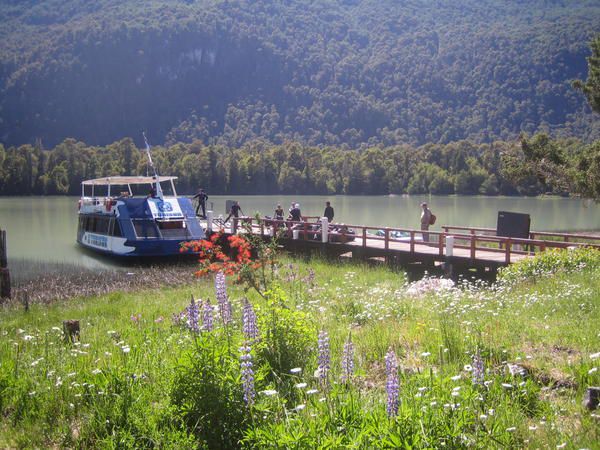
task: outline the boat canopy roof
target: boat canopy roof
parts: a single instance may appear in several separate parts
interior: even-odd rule
[[[126,185],[147,184],[156,183],[156,177],[148,176],[113,176],[111,177],[107,177],[88,180],[83,181],[81,185],[90,185],[94,186],[103,185]],[[160,176],[158,178],[159,182],[171,181],[176,179],[179,177],[171,176]]]

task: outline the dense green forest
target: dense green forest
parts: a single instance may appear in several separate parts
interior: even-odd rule
[[[214,145],[206,146],[201,141],[153,148],[153,160],[161,174],[179,176],[179,192],[190,193],[201,187],[218,194],[398,194],[405,193],[513,195],[534,195],[550,192],[557,194],[579,192],[585,195],[600,197],[600,183],[597,176],[600,168],[600,141],[589,145],[575,139],[553,140],[541,134],[530,138],[522,137],[520,141],[480,144],[464,141],[447,144],[429,144],[419,147],[407,145],[350,150],[337,147],[318,147],[292,143],[277,145],[256,141],[235,149]],[[5,149],[0,144],[0,193],[7,195],[50,194],[79,194],[81,180],[112,175],[148,174],[146,153],[137,149],[132,139],[126,138],[104,147],[90,146],[68,138],[50,151],[29,144]]]
[[[350,159],[342,149],[329,155],[313,146],[336,146],[344,148],[390,147],[381,160],[404,158],[431,165],[427,156],[408,155],[401,145],[445,144],[462,140],[488,144],[516,139],[519,134],[543,131],[556,138],[577,137],[587,143],[600,138],[600,124],[593,118],[584,96],[570,87],[570,80],[585,78],[589,39],[600,30],[600,3],[596,0],[187,0],[1,0],[0,5],[0,141],[6,146],[40,142],[47,147],[57,146],[47,162],[50,171],[34,192],[65,190],[51,187],[57,177],[52,161],[73,146],[83,151],[83,145],[63,140],[68,137],[109,148],[124,144],[109,144],[147,129],[153,142],[169,145],[199,141],[205,146],[237,148],[258,138],[272,143],[269,152],[279,152],[286,141],[300,142],[304,160],[320,159],[332,173],[301,174],[314,189],[342,192],[399,192],[409,189],[410,180],[391,174],[371,185],[344,181],[351,164],[346,161],[343,172],[334,166]],[[476,172],[473,157],[487,182],[503,192],[507,189],[500,176],[466,150],[465,162]],[[440,165],[450,174],[441,190],[456,190],[456,176],[463,168]],[[240,150],[240,170],[254,165],[245,160],[266,158],[248,150]],[[172,149],[164,154],[203,154],[196,143],[180,151]],[[276,169],[295,172],[312,165],[291,162]],[[104,173],[107,163],[100,158],[88,173]],[[227,164],[227,153],[216,152],[215,164]],[[233,191],[240,189],[225,176],[222,185]],[[278,190],[297,190],[299,181],[288,186],[278,185]],[[447,147],[421,147],[420,154]],[[78,175],[69,173],[69,188]],[[422,182],[415,182],[414,189],[423,189]]]

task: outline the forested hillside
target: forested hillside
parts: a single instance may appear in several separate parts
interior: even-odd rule
[[[10,146],[40,141],[50,148],[69,136],[94,145],[106,145],[127,136],[138,136],[145,129],[154,143],[201,142],[236,147],[259,136],[276,144],[292,139],[310,145],[383,145],[443,143],[465,139],[480,142],[515,138],[519,133],[543,130],[558,136],[576,136],[588,142],[600,136],[600,124],[593,118],[583,96],[569,86],[572,79],[585,77],[590,38],[600,31],[600,3],[596,0],[284,0],[153,0],[1,0],[0,5],[0,142]]]
[[[407,145],[380,148],[372,147],[361,150],[307,146],[293,142],[277,145],[254,142],[235,149],[214,145],[206,146],[199,142],[153,147],[153,159],[160,173],[178,176],[178,188],[181,193],[192,193],[201,185],[212,193],[227,194],[403,194],[436,194],[535,195],[550,192],[557,194],[575,192],[600,199],[600,186],[597,175],[600,164],[600,141],[588,145],[574,139],[553,141],[541,134],[518,142],[496,142],[483,144],[461,141],[449,144],[428,144],[417,148]],[[79,194],[81,180],[116,175],[142,175],[150,173],[145,152],[139,150],[130,137],[103,147],[90,146],[69,138],[49,151],[28,144],[6,149],[0,144],[0,195]],[[536,164],[531,155],[549,155]]]

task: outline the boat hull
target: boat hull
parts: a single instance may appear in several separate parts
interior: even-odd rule
[[[96,236],[85,236],[81,239],[77,240],[78,244],[87,249],[100,254],[114,256],[122,258],[151,257],[171,256],[182,255],[181,248],[182,245],[190,240],[147,240],[121,241],[111,237],[105,236],[106,240],[106,244],[103,243],[104,239],[99,240]],[[193,254],[193,252],[186,252],[183,254]]]

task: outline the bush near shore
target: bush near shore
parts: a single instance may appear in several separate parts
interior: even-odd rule
[[[403,275],[381,268],[320,262],[279,261],[275,278],[263,296],[230,282],[202,280],[192,285],[131,292],[121,292],[48,304],[33,304],[27,313],[17,303],[3,307],[0,335],[0,447],[163,448],[596,448],[600,439],[600,412],[583,409],[582,399],[587,386],[599,385],[600,257],[597,251],[582,250],[552,253],[506,270],[494,286],[472,282],[454,286],[448,281],[429,278],[410,284]],[[66,343],[61,325],[64,319],[79,319],[81,326],[80,341]]]

